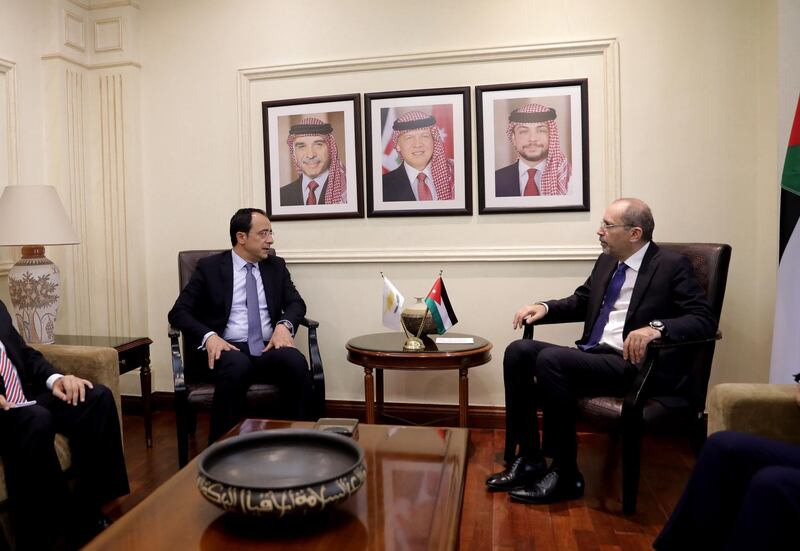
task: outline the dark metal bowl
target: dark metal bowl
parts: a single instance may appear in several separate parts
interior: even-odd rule
[[[299,515],[321,511],[349,497],[363,485],[366,477],[363,449],[352,439],[332,433],[308,429],[277,429],[239,435],[214,444],[203,452],[199,459],[198,489],[207,500],[227,511],[252,516],[283,517],[287,515]]]

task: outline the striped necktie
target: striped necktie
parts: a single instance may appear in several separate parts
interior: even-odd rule
[[[3,346],[0,350],[0,376],[2,377],[5,387],[5,397],[8,402],[13,403],[21,403],[27,401],[15,367],[10,360]]]

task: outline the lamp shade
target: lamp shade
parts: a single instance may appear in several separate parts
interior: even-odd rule
[[[79,240],[54,187],[45,185],[9,185],[4,190],[0,199],[0,246],[47,245],[55,245],[78,244]]]

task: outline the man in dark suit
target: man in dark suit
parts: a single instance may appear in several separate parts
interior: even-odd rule
[[[604,253],[597,260],[589,278],[568,297],[524,306],[513,316],[514,329],[546,318],[549,323],[584,321],[583,334],[575,349],[533,340],[517,340],[507,347],[504,359],[504,381],[506,396],[506,458],[508,469],[488,477],[488,489],[510,491],[511,499],[532,503],[542,503],[583,496],[583,479],[577,467],[576,402],[578,397],[598,395],[624,395],[643,360],[649,341],[662,337],[677,341],[713,336],[717,323],[687,258],[659,248],[652,240],[654,221],[649,207],[639,199],[619,199],[609,206],[597,233]],[[657,387],[675,389],[685,374],[679,371],[680,360],[674,357],[667,360],[666,377],[654,382]],[[542,406],[545,450],[554,458],[548,469],[540,447],[536,416],[537,404]]]
[[[100,505],[129,492],[118,416],[113,395],[107,387],[70,375],[62,375],[36,350],[28,346],[14,327],[5,305],[0,301],[0,436],[0,455],[3,461],[12,519],[17,527],[16,534],[20,549],[47,549],[58,535],[68,534],[68,545],[80,546],[102,529],[107,521],[100,513]],[[73,471],[77,477],[75,495],[71,497],[55,451],[54,440],[56,432],[69,437]]]
[[[454,198],[454,171],[453,162],[446,157],[445,149],[435,117],[420,111],[410,111],[395,119],[391,140],[401,162],[400,166],[382,176],[382,201],[417,201],[450,200]]]
[[[186,349],[197,349],[197,364],[207,365],[209,371],[190,375],[199,378],[210,379],[215,382],[209,442],[214,442],[244,417],[246,393],[250,383],[257,382],[276,384],[281,390],[283,416],[295,419],[308,419],[311,413],[312,381],[305,357],[294,346],[294,333],[306,311],[306,306],[292,281],[283,259],[269,254],[273,239],[272,225],[261,209],[247,208],[236,212],[229,223],[232,249],[200,260],[190,281],[181,292],[168,316],[170,323],[182,331],[187,343]]]
[[[673,513],[653,545],[658,551],[681,551],[689,549],[710,549],[774,551],[797,548],[797,527],[800,520],[800,446],[791,443],[733,431],[723,431],[712,434],[704,444],[686,488]],[[800,406],[800,387],[797,397]]]
[[[287,141],[290,157],[299,175],[298,179],[280,188],[280,206],[289,206],[346,203],[346,175],[344,167],[340,161],[332,126],[317,118],[309,117],[290,127],[289,135]]]
[[[568,185],[571,174],[571,167],[561,149],[555,110],[536,103],[531,103],[511,112],[506,129],[506,136],[519,159],[512,164],[495,171],[495,197],[503,197],[565,195],[568,190]]]

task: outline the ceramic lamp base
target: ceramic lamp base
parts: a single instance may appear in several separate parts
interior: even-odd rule
[[[22,258],[9,270],[8,277],[11,300],[14,307],[18,329],[27,343],[54,343],[55,326],[59,303],[60,272],[57,266],[44,256],[44,247],[39,245],[22,247]]]

